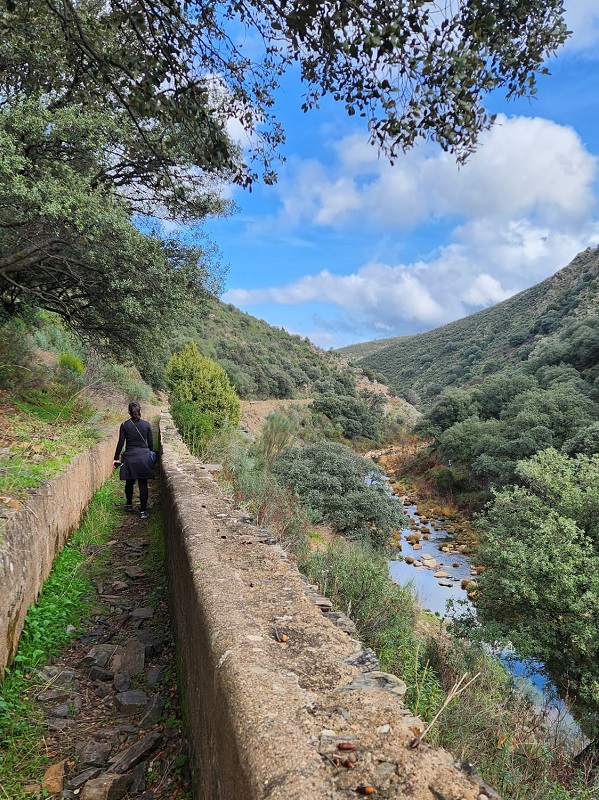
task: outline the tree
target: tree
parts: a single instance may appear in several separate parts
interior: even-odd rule
[[[480,577],[476,600],[477,614],[490,635],[512,642],[519,654],[543,662],[552,680],[599,721],[599,456],[570,458],[551,448],[517,464],[517,475],[523,486],[511,486],[497,493],[479,525],[481,540],[477,561],[487,569]]]
[[[369,3],[334,0],[322,4],[309,0],[281,3],[277,0],[225,0],[221,3],[135,0],[25,0],[19,3],[9,0],[0,16],[3,43],[0,52],[0,88],[9,103],[24,94],[50,94],[57,105],[110,103],[126,111],[134,126],[137,140],[160,152],[159,141],[153,139],[153,126],[177,127],[197,169],[212,173],[230,169],[236,181],[247,184],[257,176],[241,162],[225,131],[225,119],[235,116],[253,137],[255,155],[264,163],[266,180],[272,180],[271,157],[283,135],[271,112],[278,75],[295,61],[307,86],[304,109],[315,106],[322,95],[329,94],[344,104],[348,114],[366,117],[372,140],[393,156],[400,148],[411,147],[419,137],[431,138],[462,158],[473,149],[478,135],[492,120],[482,105],[483,94],[500,87],[510,96],[535,94],[535,74],[546,71],[543,62],[566,39],[562,0],[518,0],[496,3],[480,0],[440,5],[430,0],[373,0]],[[235,35],[240,25],[264,45],[261,55],[252,60],[244,52]]]
[[[15,316],[23,305],[32,304],[60,314],[72,328],[88,337],[97,349],[108,348],[121,358],[134,357],[145,374],[152,370],[149,353],[189,313],[190,308],[218,286],[210,251],[142,232],[131,220],[129,203],[102,176],[107,167],[107,152],[118,142],[118,120],[110,113],[86,111],[69,106],[52,111],[43,101],[28,100],[13,106],[5,105],[0,111],[0,299],[5,315]]]
[[[238,398],[228,379],[226,372],[215,362],[200,353],[195,342],[189,342],[183,349],[172,356],[166,367],[166,379],[172,401],[194,403],[199,413],[208,414],[217,428],[221,428],[229,424],[237,425],[241,418],[241,406]]]

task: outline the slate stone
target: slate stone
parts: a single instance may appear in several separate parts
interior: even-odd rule
[[[113,680],[115,674],[110,671],[97,666],[93,666],[90,670],[89,675],[92,680],[97,680],[105,682],[109,682]]]
[[[138,794],[146,790],[146,780],[145,775],[148,762],[144,761],[136,765],[133,771],[133,778],[131,786],[129,790],[131,794]]]
[[[116,695],[116,704],[119,711],[124,714],[135,714],[144,711],[148,703],[148,696],[143,692],[136,690],[131,690],[120,693]]]
[[[162,716],[164,703],[162,696],[156,693],[151,699],[140,721],[140,727],[143,728],[150,727],[160,720]]]
[[[158,635],[151,630],[143,629],[132,633],[133,637],[144,644],[145,650],[145,656],[148,658],[159,653],[162,649],[167,639]]]
[[[98,742],[94,740],[88,740],[78,751],[81,768],[104,766],[108,760],[112,747],[110,743],[104,742]]]
[[[72,719],[56,718],[52,718],[48,720],[48,730],[54,732],[64,732],[73,728],[76,726],[76,722]]]
[[[68,702],[63,704],[60,704],[47,709],[48,716],[52,717],[61,718],[65,719],[69,717],[69,706]]]
[[[134,619],[151,619],[154,615],[154,608],[150,607],[141,607],[134,610],[130,612],[130,617]]]
[[[131,680],[129,674],[126,672],[118,672],[114,677],[114,686],[117,692],[126,692],[130,688],[131,684]]]
[[[379,671],[379,662],[376,653],[370,648],[364,648],[357,653],[346,658],[342,659],[343,663],[357,667],[363,672]]]
[[[372,671],[359,674],[352,683],[339,688],[338,691],[366,690],[364,691],[383,690],[388,691],[401,697],[405,695],[407,687],[404,681],[391,674],[378,671]]]
[[[167,670],[167,666],[153,666],[148,669],[146,675],[146,684],[147,688],[151,689],[155,687],[161,680],[165,674]]]
[[[42,692],[37,696],[37,700],[43,703],[46,703],[56,701],[65,700],[69,698],[69,692],[63,689],[56,689]]]
[[[156,747],[162,740],[162,735],[159,731],[155,731],[133,745],[120,752],[115,758],[111,759],[111,768],[112,773],[119,774],[124,773],[131,769],[145,759]]]
[[[118,774],[106,773],[87,782],[80,796],[82,800],[120,800],[125,796],[132,781],[132,774]]]
[[[70,779],[67,784],[67,787],[72,790],[80,789],[88,780],[98,777],[101,773],[101,769],[97,767],[93,768],[87,769]]]
[[[67,668],[50,665],[47,665],[37,673],[43,682],[49,683],[56,687],[68,688],[73,685],[76,675],[75,670]]]
[[[98,698],[102,699],[111,695],[113,692],[111,685],[107,683],[101,681],[97,681],[96,686],[95,693]]]
[[[119,672],[125,672],[129,675],[135,675],[144,669],[145,663],[145,645],[137,639],[131,638],[125,643],[123,652],[121,658]]]

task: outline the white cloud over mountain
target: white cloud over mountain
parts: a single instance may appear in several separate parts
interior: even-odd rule
[[[280,214],[268,224],[272,232],[309,230],[311,226],[335,228],[337,232],[362,230],[388,238],[390,232],[396,237],[435,222],[450,226],[445,245],[437,248],[427,260],[414,263],[387,263],[378,247],[378,256],[346,276],[327,269],[280,286],[253,290],[230,289],[223,299],[245,307],[258,303],[293,305],[319,301],[333,304],[371,335],[392,335],[433,327],[497,302],[541,280],[565,265],[580,249],[599,243],[599,224],[595,218],[594,184],[598,160],[586,150],[575,130],[544,119],[502,116],[491,130],[483,135],[479,149],[460,170],[451,156],[424,145],[391,165],[384,159],[378,160],[376,150],[355,135],[332,143],[333,158],[327,163],[313,159],[293,162],[280,184]]]

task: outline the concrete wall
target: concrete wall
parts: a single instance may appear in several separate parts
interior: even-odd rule
[[[56,555],[63,547],[70,533],[78,527],[81,517],[93,494],[111,473],[113,456],[117,433],[116,428],[114,434],[91,449],[76,456],[64,472],[45,483],[30,496],[21,510],[0,521],[0,678],[15,655],[27,610],[36,599],[49,573]]]
[[[182,680],[183,704],[188,724],[195,797],[216,800],[319,800],[355,797],[363,786],[373,787],[378,798],[412,798],[416,800],[481,800],[498,796],[474,777],[458,769],[449,753],[424,745],[414,749],[409,744],[424,726],[401,702],[405,686],[398,678],[379,672],[375,657],[354,638],[350,621],[327,610],[327,603],[301,576],[292,560],[265,530],[258,530],[217,484],[210,469],[191,457],[166,414],[161,421],[163,506],[172,609]],[[338,748],[341,742],[353,743],[354,751]]]

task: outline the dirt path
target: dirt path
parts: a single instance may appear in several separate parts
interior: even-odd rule
[[[272,398],[265,400],[241,400],[242,412],[242,417],[241,426],[254,436],[258,435],[268,415],[275,410],[284,410],[293,406],[306,406],[312,402],[312,398],[306,398],[289,400]]]
[[[49,721],[46,748],[52,764],[41,787],[30,787],[34,794],[54,780],[53,793],[62,798],[86,800],[117,800],[123,797],[147,800],[182,800],[191,796],[180,718],[176,681],[174,647],[170,632],[164,569],[160,541],[159,505],[154,501],[149,520],[140,520],[138,513],[125,513],[108,545],[110,555],[95,579],[97,591],[91,616],[82,635],[50,665],[40,671],[36,695]],[[151,500],[158,497],[157,486],[152,486]],[[92,556],[97,544],[87,548]]]

